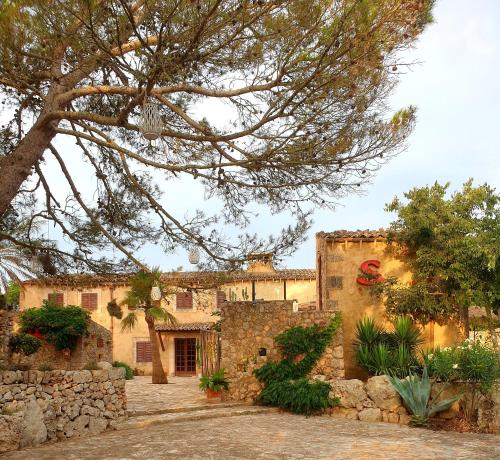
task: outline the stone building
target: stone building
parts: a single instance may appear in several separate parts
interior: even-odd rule
[[[197,352],[202,331],[209,329],[218,319],[217,313],[223,301],[281,300],[290,299],[302,304],[314,304],[316,294],[316,277],[314,269],[275,269],[270,254],[250,256],[247,270],[232,272],[174,272],[162,274],[166,285],[171,286],[173,292],[162,305],[176,317],[178,325],[157,324],[157,330],[160,337],[162,363],[168,375],[193,375],[201,373]],[[114,299],[119,303],[125,298],[128,288],[128,275],[73,275],[28,281],[23,284],[20,302],[21,310],[32,307],[39,307],[45,299],[51,299],[62,305],[80,305],[90,311],[92,320],[109,330],[113,338],[113,359],[125,362],[142,373],[149,374],[151,370],[151,348],[147,326],[140,311],[136,312],[139,318],[137,326],[130,331],[122,331],[120,321],[108,315],[107,304]],[[128,314],[128,307],[122,306],[124,315]]]
[[[345,370],[346,378],[365,378],[365,374],[356,364],[353,342],[355,338],[356,324],[364,316],[371,316],[382,325],[386,325],[385,308],[381,299],[374,298],[370,293],[369,284],[379,276],[386,277],[394,276],[405,282],[411,281],[411,274],[404,260],[399,259],[392,247],[387,244],[387,232],[383,230],[349,231],[342,230],[327,233],[321,232],[316,235],[316,269],[317,309],[340,310],[343,315],[343,337]],[[424,348],[442,345],[446,346],[457,340],[458,328],[453,324],[442,326],[431,323],[424,327]]]

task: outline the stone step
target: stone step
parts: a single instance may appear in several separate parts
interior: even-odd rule
[[[148,427],[153,425],[169,423],[174,423],[197,420],[212,418],[217,418],[237,416],[252,415],[256,414],[278,412],[278,408],[273,408],[260,406],[242,405],[226,407],[222,407],[214,406],[208,409],[191,410],[179,412],[173,412],[154,415],[136,416],[129,419],[127,421],[116,426],[116,430],[122,430]]]
[[[207,403],[198,405],[188,406],[169,407],[147,410],[127,410],[128,417],[149,416],[172,413],[187,412],[202,410],[209,410],[217,408],[239,407],[244,406],[250,406],[246,403],[236,402],[226,402],[222,403],[218,402],[212,403],[207,402]]]

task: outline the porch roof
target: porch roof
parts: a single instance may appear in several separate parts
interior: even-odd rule
[[[161,332],[166,332],[189,331],[207,331],[211,329],[215,323],[211,322],[193,322],[189,323],[178,323],[173,325],[171,324],[159,324],[155,326],[156,331]]]

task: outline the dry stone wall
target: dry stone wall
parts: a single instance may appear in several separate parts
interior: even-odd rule
[[[126,404],[124,368],[113,368],[109,370],[51,371],[0,371],[0,453],[50,441],[97,433],[113,427],[126,416]]]
[[[8,344],[13,330],[14,314],[13,312],[6,310],[0,310],[0,359],[4,355],[8,355]]]
[[[335,417],[372,422],[384,422],[408,424],[411,417],[405,408],[399,395],[392,386],[386,375],[370,377],[366,382],[357,379],[345,380],[333,380],[329,382],[332,386],[331,397],[339,397],[340,405],[330,410],[330,415]],[[478,401],[478,410],[477,417],[478,427],[483,431],[494,433],[500,433],[500,392],[497,386]],[[461,401],[455,402],[449,410],[438,413],[436,416],[443,419],[451,419],[458,416],[470,390],[465,384],[434,383],[432,387],[431,398],[446,399],[459,395],[463,396]]]
[[[282,358],[274,339],[277,335],[294,326],[308,327],[317,324],[321,326],[326,326],[335,312],[331,310],[316,310],[315,305],[294,311],[293,301],[260,301],[256,302],[225,302],[221,307],[221,366],[225,369],[226,375],[230,382],[229,390],[223,397],[228,400],[238,400],[253,401],[260,392],[262,384],[253,376],[253,371],[269,361],[277,361]],[[310,375],[323,380],[340,379],[344,377],[344,368],[342,338],[341,331],[335,336]]]

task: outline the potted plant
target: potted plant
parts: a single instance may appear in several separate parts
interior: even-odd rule
[[[199,387],[202,391],[205,391],[208,399],[212,399],[220,397],[223,390],[228,390],[229,384],[228,380],[225,378],[223,369],[215,371],[212,375],[205,375],[200,378],[200,382]]]

